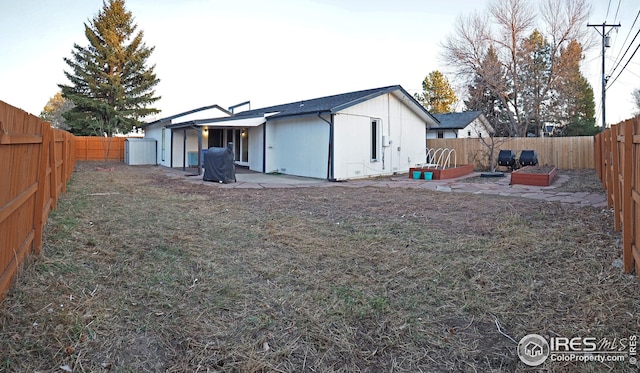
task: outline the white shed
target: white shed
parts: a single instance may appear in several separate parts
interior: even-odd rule
[[[125,141],[125,163],[129,165],[157,165],[157,142],[155,139],[133,138],[127,138]]]

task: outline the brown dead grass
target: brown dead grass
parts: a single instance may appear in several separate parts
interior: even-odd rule
[[[621,338],[637,332],[640,325],[639,280],[611,265],[620,258],[619,234],[612,232],[612,216],[608,211],[494,196],[455,194],[380,187],[353,188],[342,186],[285,189],[233,190],[166,178],[160,168],[114,165],[114,172],[97,172],[91,163],[80,163],[64,196],[47,224],[44,255],[29,262],[19,275],[9,295],[0,306],[0,371],[59,371],[65,365],[74,371],[167,372],[429,371],[506,372],[530,370],[516,356],[516,344],[497,330],[517,340],[527,334]],[[548,371],[595,371],[627,369],[625,364],[573,363],[544,363]]]

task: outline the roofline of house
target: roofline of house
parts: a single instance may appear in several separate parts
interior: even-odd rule
[[[428,118],[430,118],[435,122],[436,126],[440,123],[436,117],[430,113],[411,95],[403,88],[399,85],[392,85],[394,86],[382,87],[370,94],[348,102],[330,108],[325,110],[317,110],[301,112],[289,114],[284,113],[280,114],[266,115],[264,114],[244,116],[242,112],[235,114],[222,108],[217,105],[213,105],[188,111],[183,113],[151,122],[141,126],[143,128],[152,124],[160,123],[166,121],[172,120],[178,117],[187,115],[204,110],[213,108],[217,108],[229,115],[229,117],[202,119],[183,122],[168,125],[165,127],[173,129],[214,123],[219,122],[264,116],[268,119],[266,120],[284,118],[323,114],[335,114],[343,110],[382,95],[400,91],[403,97],[408,99],[423,114]],[[230,107],[230,109],[247,104],[249,101]],[[251,110],[252,111],[257,111],[271,107],[268,107]]]
[[[213,118],[194,120],[172,124],[165,127],[167,128],[172,129],[194,126],[198,126],[220,122],[229,121],[263,117],[265,115],[259,114],[261,115],[252,115],[246,116],[238,115],[234,115],[227,117],[223,117]]]
[[[391,93],[397,90],[401,91],[404,97],[408,98],[411,101],[427,116],[431,118],[437,124],[441,123],[430,113],[411,95],[400,85],[393,85],[395,86],[383,87],[382,86],[381,90],[374,92],[369,95],[365,96],[347,103],[339,105],[330,109],[330,112],[333,114],[350,107],[369,100],[376,97],[386,94]]]
[[[474,111],[462,112],[445,113],[441,114],[435,114],[438,115],[455,115],[467,113],[477,113],[470,120],[463,125],[449,126],[440,127],[440,129],[444,130],[449,129],[454,130],[459,129],[463,129],[473,122],[475,120],[481,116],[483,117],[485,122],[486,122],[485,125],[489,123],[485,116],[484,118],[483,111],[475,110]]]
[[[250,104],[250,101],[246,101],[229,107],[228,110],[230,114],[232,113],[235,108]]]
[[[228,115],[233,114],[229,111],[216,104],[212,105],[194,109],[167,117],[163,118],[141,125],[140,128],[144,128],[150,125],[170,121],[177,118],[195,113],[206,110],[216,108]]]

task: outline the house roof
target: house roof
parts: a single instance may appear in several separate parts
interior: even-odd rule
[[[401,92],[404,96],[413,100],[416,105],[427,116],[434,118],[427,110],[414,100],[412,96],[405,91],[400,85],[391,86],[364,90],[311,99],[246,111],[238,113],[237,115],[250,115],[275,113],[270,118],[275,118],[321,112],[328,112],[335,113],[339,111],[379,96],[385,94],[397,91]]]
[[[433,121],[437,126],[438,120],[432,115],[398,84],[393,86],[383,87],[346,93],[283,104],[239,112],[230,117],[224,118],[217,118],[197,120],[174,124],[168,127],[175,128],[195,125],[214,124],[218,122],[226,122],[246,118],[256,118],[261,117],[271,119],[294,116],[298,116],[322,113],[328,113],[333,114],[345,109],[363,102],[388,93],[391,93],[400,99],[409,101],[408,105],[412,110],[426,121]]]
[[[438,120],[440,124],[438,128],[439,130],[444,129],[463,129],[471,123],[482,114],[482,111],[469,111],[465,112],[461,112],[440,114],[433,114]]]
[[[195,113],[206,110],[216,108],[225,113],[231,116],[231,112],[223,108],[216,104],[212,105],[206,106],[179,113],[168,117],[162,118],[142,125],[139,127],[144,128],[150,125],[159,123],[163,122],[167,122],[177,118]]]

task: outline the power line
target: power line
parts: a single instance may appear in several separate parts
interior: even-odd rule
[[[629,63],[633,58],[636,53],[640,47],[640,42],[638,45],[631,56],[622,69],[609,85],[610,87],[618,79]],[[640,29],[639,32],[640,34]]]
[[[621,0],[619,0],[618,5],[616,11],[615,17],[614,18],[614,22],[618,21],[617,20],[618,15],[621,3]]]
[[[618,15],[621,3],[622,0],[618,0],[618,5],[616,9],[616,13],[614,17],[614,23],[618,22],[619,24]],[[617,36],[614,40],[611,50],[615,50],[617,45],[617,41],[618,39]],[[616,28],[616,33],[617,35],[618,31]],[[632,25],[631,30],[633,27]],[[610,73],[609,75],[611,75]],[[623,45],[624,47],[624,44]]]
[[[624,58],[624,57],[629,50],[638,35],[638,33],[636,33],[636,34],[631,42],[627,47],[622,57],[620,57],[620,53],[622,52],[622,48],[619,52],[617,57],[616,55],[616,60],[619,62],[613,67],[608,75],[611,76],[615,71],[620,64],[620,63]],[[640,15],[640,11],[639,10],[632,25],[627,35],[623,44],[623,49],[629,37]],[[640,29],[638,31],[640,34]]]
[[[627,72],[639,78],[640,78],[640,75],[638,74],[637,74],[631,70],[629,70],[631,69],[627,70]]]
[[[605,18],[605,22],[608,18],[608,16],[611,4],[611,0],[609,0],[609,1],[606,14]]]

